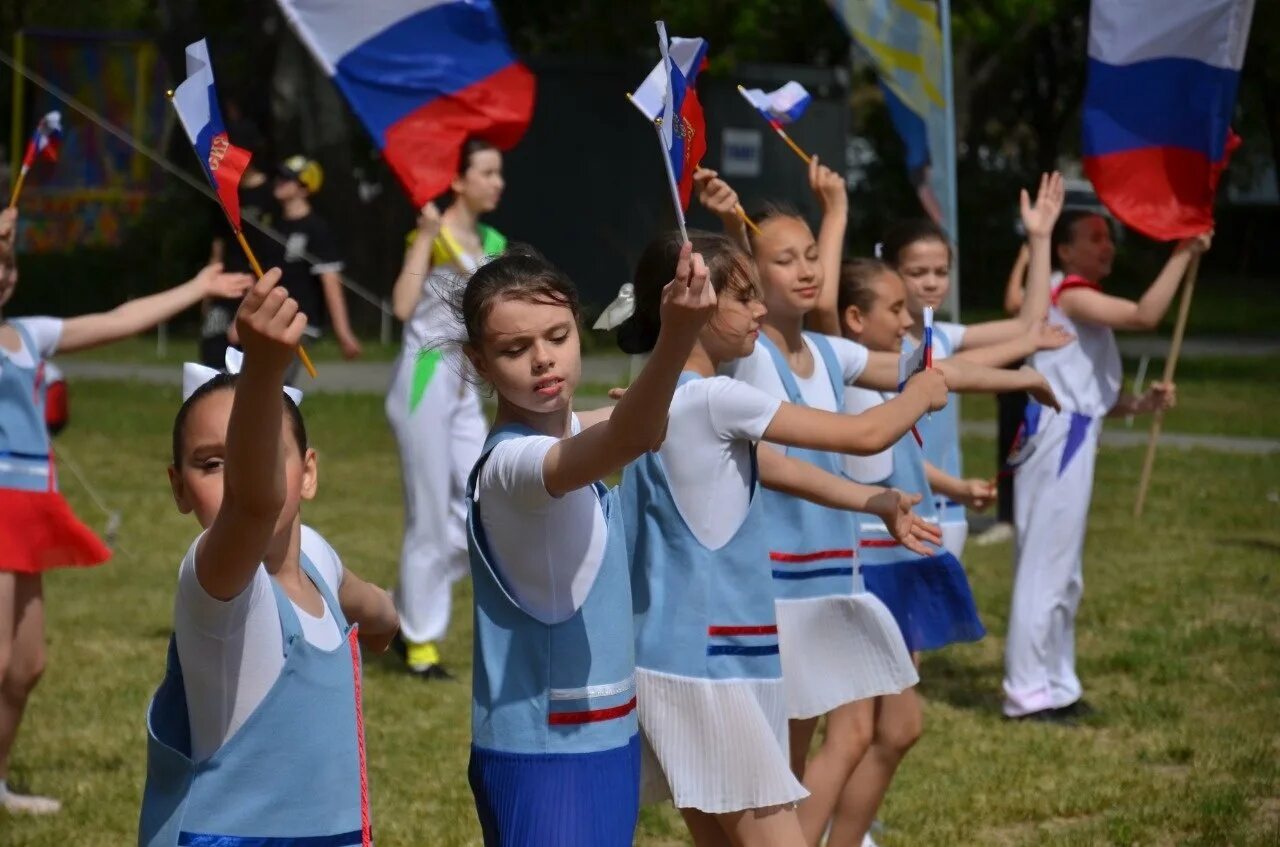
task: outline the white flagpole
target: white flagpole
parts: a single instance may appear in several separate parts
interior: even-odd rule
[[[945,128],[946,208],[946,226],[955,254],[952,258],[952,284],[946,301],[951,322],[960,322],[960,296],[959,259],[960,243],[958,227],[957,146],[954,92],[951,15],[950,0],[939,0],[939,12],[942,42],[943,91],[946,99]]]

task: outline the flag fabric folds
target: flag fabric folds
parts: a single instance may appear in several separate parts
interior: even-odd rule
[[[705,119],[694,88],[697,76],[705,64],[708,45],[703,38],[671,38],[668,46],[664,25],[659,24],[660,41],[663,47],[663,61],[659,62],[632,95],[631,100],[641,112],[658,127],[670,166],[670,176],[677,187],[682,210],[687,209],[692,192],[693,174],[706,151]]]
[[[1093,0],[1088,45],[1088,75],[1082,118],[1084,167],[1100,199],[1121,221],[1155,239],[1169,240],[1190,237],[1209,230],[1213,224],[1213,205],[1218,183],[1238,140],[1229,129],[1255,0]]]
[[[277,0],[285,16],[326,73],[334,80],[417,206],[445,192],[457,171],[461,149],[470,136],[482,138],[505,150],[519,142],[532,118],[536,82],[531,72],[514,58],[497,14],[490,0]]]
[[[760,89],[745,89],[743,93],[746,98],[770,124],[786,125],[792,123],[801,117],[811,102],[811,96],[799,82],[789,81],[779,89],[767,93]]]
[[[947,136],[946,95],[943,82],[943,46],[937,6],[929,0],[827,0],[828,4],[849,33],[870,57],[877,73],[894,128],[905,145],[908,171],[924,207],[937,224],[946,228],[953,217],[949,212],[953,202],[947,184],[946,140]]]
[[[206,41],[202,39],[186,47],[187,77],[173,92],[173,104],[180,120],[195,150],[206,175],[214,189],[233,228],[238,232],[241,228],[238,188],[241,177],[251,158],[249,151],[231,144],[218,105],[213,73]]]
[[[51,111],[40,120],[26,148],[21,166],[23,171],[27,171],[38,161],[56,162],[62,137],[61,116],[60,111]]]

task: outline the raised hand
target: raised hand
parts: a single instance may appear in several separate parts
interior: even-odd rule
[[[938,411],[946,406],[948,397],[948,386],[942,371],[935,368],[928,368],[917,373],[908,380],[904,389],[904,393],[911,391],[921,392],[926,399],[930,411]]]
[[[911,510],[922,498],[920,494],[908,494],[897,489],[887,489],[867,500],[867,511],[881,518],[892,537],[909,550],[920,555],[929,556],[934,554],[927,544],[941,545],[942,537],[940,527],[925,520]]]
[[[274,267],[252,286],[237,311],[235,325],[245,353],[246,368],[252,362],[259,362],[261,367],[268,367],[282,374],[288,367],[300,342],[307,323],[306,315],[299,310],[298,302],[289,297],[287,290],[279,286],[281,271]]]
[[[1195,237],[1183,240],[1178,246],[1177,250],[1189,252],[1192,255],[1198,255],[1208,251],[1211,247],[1214,234],[1214,229]]]
[[[1034,206],[1032,205],[1027,191],[1023,188],[1020,193],[1021,219],[1028,238],[1049,238],[1063,207],[1065,190],[1062,176],[1058,171],[1051,174],[1042,174]]]
[[[687,243],[682,246],[677,266],[675,278],[664,287],[660,309],[661,321],[664,332],[669,329],[681,333],[697,334],[716,311],[717,303],[715,291],[709,280],[709,273],[701,255],[693,253],[691,244]]]
[[[229,273],[223,271],[223,266],[221,262],[214,262],[207,265],[198,272],[194,278],[199,284],[204,296],[233,299],[238,298],[245,294],[253,283],[253,277],[245,273]]]
[[[814,155],[810,158],[809,167],[809,184],[822,206],[824,212],[837,211],[847,209],[848,199],[847,187],[844,179],[833,170],[820,163],[818,156]]]
[[[421,209],[417,221],[419,236],[427,239],[428,243],[439,233],[442,219],[440,212],[434,201],[428,201]]]
[[[1030,332],[1031,341],[1035,350],[1049,350],[1058,349],[1065,346],[1075,340],[1075,335],[1059,325],[1051,323],[1045,320],[1034,326]]]
[[[693,179],[698,193],[699,202],[707,209],[721,218],[736,217],[739,201],[738,195],[726,181],[720,178],[716,171],[700,166],[695,172]]]

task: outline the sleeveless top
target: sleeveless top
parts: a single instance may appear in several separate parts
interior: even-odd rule
[[[1077,287],[1086,287],[1100,290],[1100,286],[1079,276],[1064,277],[1061,272],[1056,272],[1051,279],[1051,303],[1048,316],[1050,321],[1061,325],[1076,336],[1075,340],[1059,349],[1038,351],[1030,358],[1031,366],[1044,375],[1056,394],[1064,412],[1073,412],[1093,418],[1103,417],[1114,407],[1120,395],[1122,375],[1122,364],[1114,332],[1110,327],[1090,322],[1072,320],[1058,307],[1062,291]]]
[[[781,679],[781,671],[773,589],[766,536],[766,518],[753,445],[751,452],[751,503],[740,527],[724,545],[712,551],[698,540],[678,509],[661,456],[656,451],[647,453],[625,469],[620,488],[628,548],[632,554],[632,592],[635,615],[637,667],[698,679]],[[680,385],[703,377],[687,371],[680,378]]]
[[[31,352],[35,364],[31,367],[20,366],[12,358],[0,357],[0,488],[24,491],[57,491],[57,484],[50,457],[51,445],[45,418],[46,391],[45,362],[39,358],[33,340],[20,323],[11,323],[26,349]]]
[[[796,497],[765,489],[761,493],[766,519],[767,537],[776,600],[796,600],[863,593],[864,589],[857,558],[857,518],[852,513],[828,508]],[[820,334],[805,332],[825,365],[837,406],[842,405],[844,386],[840,378],[842,369],[826,337]],[[790,403],[807,406],[793,372],[778,349],[763,333],[757,341],[770,354]],[[788,456],[809,462],[826,471],[838,475],[842,473],[841,457],[832,453],[789,446],[785,451]]]
[[[589,753],[624,747],[637,732],[634,683],[635,660],[631,589],[625,534],[617,490],[608,491],[599,482],[593,486],[607,521],[608,538],[598,575],[582,606],[569,618],[557,624],[546,624],[525,611],[506,586],[487,543],[481,519],[482,502],[475,498],[480,472],[493,449],[504,440],[540,434],[526,427],[511,424],[492,431],[467,486],[469,550],[475,598],[474,616],[472,736],[475,747],[516,754]]]

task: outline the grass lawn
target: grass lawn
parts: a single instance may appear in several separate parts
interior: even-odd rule
[[[1276,844],[1280,837],[1280,457],[1242,457],[1167,450],[1160,457],[1146,521],[1136,527],[1129,518],[1141,450],[1109,451],[1100,463],[1088,557],[1088,590],[1080,621],[1080,670],[1099,715],[1088,727],[1069,729],[1005,724],[998,716],[1002,640],[1008,606],[1009,547],[973,548],[967,560],[991,637],[976,645],[948,649],[923,661],[927,733],[905,763],[883,810],[883,844]],[[64,814],[48,819],[0,818],[0,843],[7,845],[121,845],[133,839],[144,769],[144,707],[162,672],[177,564],[198,529],[191,518],[178,515],[169,498],[164,468],[177,391],[130,384],[83,382],[75,390],[72,427],[60,441],[125,518],[116,561],[85,573],[57,572],[48,578],[50,663],[15,751],[12,781],[65,799]],[[455,626],[443,649],[460,682],[426,685],[403,675],[387,659],[368,662],[365,701],[375,820],[379,845],[471,845],[480,843],[466,780],[470,646],[469,585],[458,586]],[[388,585],[394,577],[401,523],[398,466],[378,395],[309,397],[305,408],[313,440],[321,452],[321,494],[304,514],[340,551],[348,567]],[[684,844],[682,826],[669,808],[645,811],[640,845]],[[1275,417],[1280,403],[1261,379],[1252,386],[1253,415]],[[81,515],[98,527],[102,521],[77,483],[64,471],[65,489]],[[973,468],[989,465],[990,442],[966,442]]]

